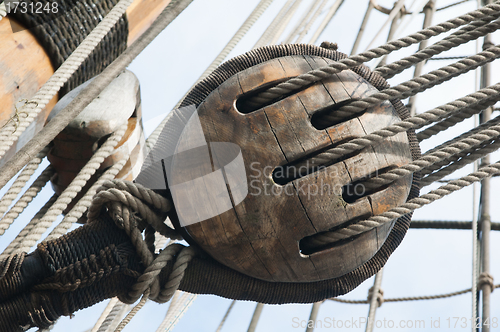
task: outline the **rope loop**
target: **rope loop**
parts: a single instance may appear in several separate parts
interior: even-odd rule
[[[380,307],[384,302],[384,294],[383,290],[379,288],[377,294],[376,293],[377,298],[377,302],[378,306],[376,307]],[[374,290],[373,285],[369,290],[368,292],[367,303],[371,303],[371,301],[374,295]]]
[[[487,284],[488,285],[490,286],[491,293],[495,289],[494,280],[493,276],[490,274],[486,272],[483,272],[479,275],[477,285],[478,289],[482,289],[483,286]]]
[[[156,231],[168,238],[177,240],[182,238],[178,232],[164,223],[167,217],[167,213],[172,209],[173,205],[169,200],[142,185],[122,180],[105,181],[95,195],[88,213],[89,222],[95,221],[104,210],[108,212],[117,226],[125,231],[130,238],[142,262],[146,268],[137,280],[128,293],[119,299],[123,302],[129,304],[133,303],[146,294],[148,298],[159,303],[167,302],[178,288],[188,264],[197,252],[191,247],[186,247],[177,243],[172,243],[155,255],[154,234],[150,231]],[[165,285],[160,285],[159,274],[173,260],[173,268]]]

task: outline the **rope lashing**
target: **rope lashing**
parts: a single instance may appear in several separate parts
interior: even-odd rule
[[[108,212],[119,228],[124,230],[130,238],[142,262],[146,269],[125,297],[121,299],[124,303],[133,303],[144,294],[148,293],[149,298],[160,303],[167,302],[178,288],[188,263],[195,254],[194,249],[176,243],[167,246],[155,258],[151,245],[154,249],[154,236],[143,238],[142,229],[147,229],[147,224],[164,236],[174,239],[182,239],[178,233],[163,222],[173,206],[170,201],[158,194],[138,184],[126,181],[116,180],[105,182],[102,187],[98,189],[88,213],[88,219],[90,223],[98,218],[104,205],[106,205]],[[167,283],[161,288],[158,276],[162,269],[175,258],[176,259]]]
[[[249,104],[255,107],[259,105],[267,104],[273,100],[318,81],[326,78],[343,70],[349,69],[376,58],[383,56],[400,49],[422,41],[468,23],[488,16],[497,14],[500,9],[500,4],[496,3],[481,8],[464,15],[425,29],[413,34],[385,44],[357,55],[351,56],[329,65],[306,73],[281,83],[276,86],[271,88],[248,100]]]
[[[377,293],[376,296],[377,306],[380,307],[385,301],[383,296],[384,294],[383,290],[379,288]],[[374,289],[372,285],[369,290],[368,292],[367,303],[370,303],[374,295]]]
[[[478,289],[482,289],[484,285],[489,285],[489,286],[492,292],[495,289],[494,280],[492,275],[486,272],[482,272],[479,276],[477,286]]]

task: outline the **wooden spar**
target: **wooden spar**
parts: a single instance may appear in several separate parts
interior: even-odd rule
[[[0,20],[0,101],[0,127],[4,125],[11,119],[16,121],[16,104],[19,109],[24,101],[30,99],[50,77],[54,73],[54,69],[46,52],[30,31],[26,29],[8,16]],[[170,0],[135,0],[127,10],[129,33],[127,42],[128,46],[138,39],[143,32],[147,30],[163,10],[170,2]],[[2,157],[6,160],[22,147],[23,143],[28,141],[37,132],[42,128],[50,112],[58,100],[56,95],[34,121],[33,128],[24,132],[17,143]],[[17,32],[13,33],[12,28]]]

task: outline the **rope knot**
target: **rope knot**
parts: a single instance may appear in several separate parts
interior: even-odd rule
[[[486,272],[483,272],[479,275],[477,285],[478,289],[482,289],[483,286],[487,284],[488,285],[490,286],[491,293],[495,289],[494,280],[493,276],[490,274]]]
[[[380,287],[376,295],[377,297],[376,301],[377,300],[378,307],[380,307],[384,302],[384,296],[383,298],[384,293],[382,289]],[[373,286],[369,289],[368,294],[368,299],[367,297],[368,303],[371,303],[371,301],[373,297],[374,290]]]
[[[95,219],[105,210],[109,213],[117,226],[125,231],[130,238],[143,264],[146,268],[126,295],[119,297],[122,302],[130,304],[136,302],[142,295],[144,301],[148,298],[159,303],[167,302],[178,288],[188,264],[196,254],[194,249],[177,243],[170,244],[156,255],[155,232],[159,233],[165,237],[176,240],[182,238],[176,230],[166,224],[167,214],[172,208],[171,202],[162,196],[147,188],[129,181],[115,180],[105,182],[97,191],[88,212],[88,219],[90,223]],[[160,272],[172,261],[173,266],[165,285],[160,285]]]
[[[326,41],[323,41],[320,45],[320,47],[331,50],[337,51],[338,47],[338,45],[339,44]]]

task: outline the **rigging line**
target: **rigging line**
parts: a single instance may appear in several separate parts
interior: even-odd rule
[[[197,294],[193,294],[179,291],[176,291],[182,293],[179,298],[175,303],[172,303],[167,312],[165,319],[157,330],[157,332],[169,332],[171,331],[193,303],[196,298],[197,298]]]
[[[300,43],[308,32],[311,27],[317,19],[322,12],[328,1],[329,0],[323,0],[319,5],[314,14],[309,21],[302,31],[300,32],[298,37],[297,38],[296,43]]]
[[[3,217],[0,221],[0,235],[3,235],[4,233],[10,226],[14,221],[24,210],[28,205],[38,194],[54,174],[55,173],[54,169],[49,165],[37,178],[8,212]]]
[[[211,72],[217,68],[241,39],[248,31],[272,2],[274,0],[261,0],[259,3],[235,34],[226,45],[219,54],[209,66],[198,79],[195,84],[201,81],[207,77]]]
[[[309,42],[311,44],[315,44],[320,36],[331,21],[333,17],[337,12],[340,6],[343,4],[344,0],[337,0],[330,8],[330,9],[323,20],[320,25],[311,38]]]
[[[427,28],[432,25],[433,16],[436,8],[436,0],[431,0],[427,2],[424,8],[424,15],[423,29]],[[411,117],[416,114],[416,100],[417,96],[413,96],[409,98],[410,112]],[[416,64],[413,77],[421,76],[424,66],[426,62],[423,61]],[[426,48],[429,40],[424,40],[419,45],[419,51],[420,51]]]
[[[334,160],[352,152],[359,151],[368,146],[374,145],[387,138],[395,135],[401,132],[405,132],[410,129],[417,129],[439,120],[448,115],[456,113],[464,109],[467,110],[474,107],[481,107],[488,103],[493,104],[500,98],[500,82],[495,85],[485,88],[461,98],[425,112],[388,126],[382,129],[373,132],[361,137],[355,138],[323,152],[316,156],[317,159],[321,158],[328,161]],[[295,166],[304,166],[299,163]]]
[[[402,9],[404,5],[406,0],[398,0],[394,5],[388,17],[377,33],[375,35],[372,40],[368,45],[365,50],[366,53],[373,45],[377,39],[381,34],[385,28],[396,16],[401,10]]]
[[[0,158],[2,158],[20,136],[35,119],[39,113],[55,95],[66,82],[76,71],[83,62],[91,53],[98,43],[102,40],[121,17],[132,2],[132,0],[120,0],[111,10],[106,16],[93,30],[73,52],[38,91],[32,99],[23,105],[20,112],[26,113],[26,117],[22,117],[18,123],[12,121],[6,124],[0,131]],[[23,164],[27,163],[37,151],[31,154]],[[16,167],[16,171],[8,177],[11,178],[20,168]],[[41,144],[44,148],[50,140],[45,144]],[[5,185],[2,180],[0,187]],[[37,146],[37,150],[42,149]],[[16,158],[18,154],[17,154],[12,158]]]
[[[127,161],[128,155],[117,162],[111,167],[104,172],[94,184],[90,187],[82,198],[80,198],[73,208],[65,215],[63,219],[49,234],[45,240],[49,240],[57,238],[65,234],[70,229],[72,225],[78,222],[78,221],[88,209],[90,207],[93,197],[96,193],[98,188],[106,182],[115,179],[117,174],[122,170]]]
[[[17,197],[31,177],[35,172],[45,157],[49,149],[50,148],[46,147],[38,153],[36,157],[29,162],[23,169],[18,176],[14,182],[3,196],[0,201],[0,218],[2,218],[7,210],[11,204]],[[0,235],[3,233],[0,226]]]
[[[281,21],[278,23],[276,31],[273,31],[272,39],[270,40],[269,44],[273,45],[277,43],[283,32],[288,25],[290,21],[299,7],[302,1],[303,0],[295,0],[294,4],[291,7],[287,12]]]
[[[450,194],[483,179],[500,173],[500,161],[495,162],[497,163],[480,167],[478,171],[469,174],[456,180],[450,181],[449,183],[418,197],[414,198],[399,206],[383,213],[358,222],[341,229],[335,231],[318,234],[315,239],[320,243],[331,243],[357,235],[392,221],[395,219],[412,212],[417,209],[425,206]]]
[[[393,182],[400,178],[422,170],[426,174],[426,170],[434,164],[450,158],[474,147],[479,147],[483,144],[500,136],[500,125],[493,125],[481,131],[431,153],[426,153],[419,158],[410,163],[391,170],[376,177],[371,178],[364,181],[364,186],[369,189],[376,188],[382,185]],[[481,151],[487,154],[491,147],[483,149]],[[439,179],[448,174],[446,173],[437,179]],[[470,163],[473,157],[470,157]],[[464,164],[459,167],[465,166]],[[478,151],[477,153],[482,153]]]
[[[357,53],[358,48],[366,27],[366,25],[369,19],[371,13],[374,7],[373,2],[369,1],[368,7],[365,13],[364,17],[357,35],[350,54],[351,56]]]
[[[232,309],[237,301],[236,300],[232,300],[226,312],[217,328],[216,332],[220,332],[222,329]]]
[[[422,179],[421,179],[420,183],[422,187],[429,185],[432,183],[440,180],[446,176],[481,158],[493,152],[494,152],[500,148],[500,140],[496,139],[493,143],[490,143],[484,146],[480,146],[477,150],[473,150],[469,155],[462,153],[457,155],[457,161],[449,160],[453,162],[448,166],[444,167],[437,171],[432,173],[428,171],[423,173],[431,173]],[[463,157],[459,160],[458,159],[459,157]]]
[[[57,199],[57,194],[53,194],[53,195],[45,204],[35,215],[23,229],[16,237],[7,247],[0,256],[0,260],[4,259],[10,255],[18,252],[22,252],[22,248],[19,247],[24,238],[29,235],[29,234],[39,220],[41,218]]]
[[[283,17],[287,11],[288,11],[294,0],[288,0],[283,6],[276,16],[275,17],[258,40],[253,47],[253,48],[257,48],[265,45],[268,44],[271,37],[274,33],[274,31],[279,22],[283,19]]]
[[[500,4],[492,4],[458,17],[420,31],[411,35],[395,40],[373,49],[360,54],[348,57],[323,67],[298,76],[281,83],[274,87],[263,92],[249,100],[249,105],[254,106],[265,104],[273,100],[305,86],[331,76],[343,70],[352,68],[370,60],[379,57],[429,38],[440,34],[468,23],[499,12],[500,10]]]
[[[474,128],[464,133],[437,146],[427,151],[426,153],[431,153],[460,140],[471,135],[479,132],[486,128],[488,128],[493,125],[498,124],[500,121],[500,117],[498,116],[493,119]],[[484,105],[486,104],[479,103],[476,106],[477,109],[484,109]]]
[[[384,303],[389,302],[399,302],[414,301],[425,300],[442,299],[456,296],[464,294],[471,292],[471,288],[459,291],[443,294],[438,295],[420,296],[410,297],[392,298],[384,299]],[[368,300],[354,300],[335,298],[330,298],[329,300],[342,303],[349,304],[368,304]],[[494,288],[500,288],[500,284],[494,286]]]
[[[383,303],[380,299],[381,291],[381,287],[383,272],[383,268],[381,268],[375,276],[374,281],[374,285],[370,288],[369,295],[367,302],[369,303],[369,310],[366,328],[365,331],[368,332],[374,331],[373,330],[377,308]]]
[[[301,18],[298,20],[296,25],[283,42],[283,43],[287,44],[292,43],[295,38],[298,35],[304,30],[304,26],[310,22],[311,21],[310,16],[315,12],[316,6],[327,0],[312,0],[310,5]],[[299,43],[298,39],[295,43]]]
[[[383,66],[376,68],[374,71],[380,74],[383,78],[388,79],[422,61],[432,59],[433,56],[449,50],[456,47],[495,31],[499,29],[500,25],[498,21],[490,22],[498,18],[499,12],[495,15],[489,15],[480,19],[471,22],[460,29],[432,45],[404,58]],[[476,53],[480,53],[479,49]]]
[[[462,230],[471,230],[473,227],[473,222],[467,221],[459,221],[437,220],[431,220],[433,221],[425,220],[412,220],[409,228],[418,229],[439,229]],[[491,222],[491,230],[500,231],[500,222]]]
[[[125,133],[129,124],[125,123],[109,138],[106,141],[96,152],[63,192],[59,195],[57,199],[54,203],[36,224],[29,234],[24,238],[20,244],[20,246],[27,251],[40,239],[48,228],[51,227],[57,218],[66,208],[86,184],[91,177],[101,165],[105,159],[110,155],[114,148],[119,142]],[[48,240],[53,239],[49,237]]]
[[[111,81],[121,73],[144,48],[192,2],[192,0],[172,0],[148,29],[130,46],[84,88],[77,98],[72,101],[62,110],[37,134],[0,168],[0,187],[4,186],[9,180],[14,175],[61,131],[89,104],[94,100]],[[35,96],[44,96],[43,101],[38,99],[36,108],[39,112],[40,105],[45,105],[60,88],[76,69],[76,64],[81,64],[82,52],[90,52],[93,47],[100,40],[95,40],[104,30],[108,31],[111,18],[120,19],[131,0],[122,0],[109,12],[110,19],[104,19],[87,37],[58,69],[48,82],[44,84]],[[5,142],[0,147],[0,156],[4,154],[7,148]],[[9,139],[9,146],[13,144],[13,140]],[[27,103],[26,108],[33,104]],[[68,70],[68,67],[74,69]]]
[[[308,322],[316,322],[320,307],[323,302],[324,301],[320,301],[312,304],[312,306]],[[315,324],[308,324],[307,329],[306,327],[306,332],[313,332],[314,330]]]
[[[252,316],[247,332],[253,332],[255,331],[262,312],[264,305],[263,303],[257,303],[256,307]]]
[[[261,0],[239,29],[213,61],[202,74],[193,84],[191,88],[187,91],[174,107],[174,109],[179,107],[182,101],[193,87],[211,74],[222,62],[237,44],[274,0]],[[151,140],[148,138],[146,144],[148,151],[150,150],[157,140],[168,118],[165,118],[150,136]]]
[[[500,46],[493,46],[482,52],[444,67],[438,69],[418,77],[414,78],[395,86],[381,90],[363,99],[355,100],[333,112],[325,114],[321,117],[322,124],[329,125],[343,119],[365,110],[370,107],[375,106],[386,100],[401,99],[412,96],[472,70],[480,66],[490,62],[500,57]]]

